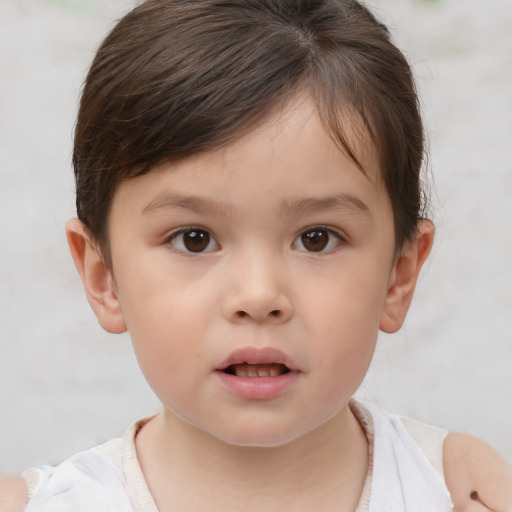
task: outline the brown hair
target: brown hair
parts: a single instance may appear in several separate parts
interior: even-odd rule
[[[387,30],[365,7],[355,0],[148,0],[123,17],[99,48],[85,82],[76,127],[73,159],[77,192],[76,200],[78,216],[99,243],[105,257],[109,261],[107,221],[110,205],[117,186],[124,179],[147,172],[155,165],[167,159],[178,158],[224,145],[235,140],[271,113],[272,109],[300,90],[307,90],[315,102],[325,127],[339,146],[351,156],[364,172],[347,138],[348,128],[357,113],[377,153],[384,183],[393,207],[397,247],[414,235],[422,206],[420,173],[423,157],[423,130],[413,78],[407,61],[391,41]]]

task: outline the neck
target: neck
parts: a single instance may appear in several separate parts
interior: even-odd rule
[[[339,500],[347,500],[347,510],[356,506],[367,471],[367,446],[366,439],[357,421],[347,406],[325,424],[297,439],[278,447],[262,448],[234,446],[219,440],[181,420],[169,412],[162,412],[143,428],[136,440],[139,459],[149,487],[160,510],[177,509],[195,510],[202,506],[197,500],[205,496],[210,510],[234,509],[243,502],[245,510],[282,510],[282,507],[305,510],[306,499],[312,501],[319,509],[319,500],[336,499],[338,510],[344,510]],[[212,508],[211,503],[219,504]],[[295,501],[295,508],[290,505]]]

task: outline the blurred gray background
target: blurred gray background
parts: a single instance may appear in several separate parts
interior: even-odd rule
[[[158,404],[138,370],[127,336],[111,336],[101,331],[84,297],[65,243],[64,222],[74,215],[72,172],[70,162],[72,132],[79,91],[95,50],[109,27],[135,3],[127,0],[0,0],[0,471],[17,472],[33,464],[54,464],[80,450],[121,434],[131,421],[158,411]],[[376,401],[399,413],[451,429],[466,431],[484,438],[512,461],[512,226],[512,0],[371,0],[376,12],[389,26],[395,39],[415,67],[431,146],[430,168],[433,176],[432,210],[438,231],[434,250],[424,272],[405,328],[395,336],[382,336],[371,371],[358,395]]]

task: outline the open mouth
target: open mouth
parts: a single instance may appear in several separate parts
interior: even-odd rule
[[[240,348],[235,350],[215,368],[215,372],[223,388],[233,395],[244,400],[271,400],[280,396],[294,387],[300,377],[302,371],[297,363],[280,350],[272,347],[257,348],[248,346]]]
[[[280,363],[260,364],[240,363],[238,364],[231,364],[223,370],[225,373],[239,377],[277,377],[285,374],[291,371],[286,365]]]

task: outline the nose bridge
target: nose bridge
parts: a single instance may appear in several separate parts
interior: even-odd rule
[[[288,320],[292,313],[292,305],[287,291],[285,267],[283,263],[284,256],[269,249],[257,248],[252,246],[232,257],[229,263],[228,273],[229,277],[224,306],[225,314],[233,321],[249,321],[278,323]]]

